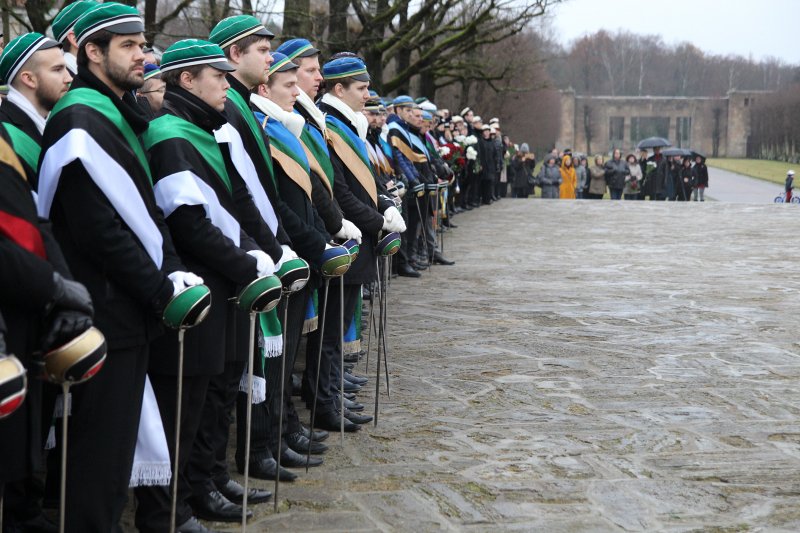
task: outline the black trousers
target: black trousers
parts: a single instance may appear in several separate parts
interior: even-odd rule
[[[424,218],[425,209],[425,196],[420,198],[412,191],[406,197],[407,204],[405,208],[407,212],[407,230],[401,234],[401,246],[405,262],[416,262],[418,250],[417,241],[417,234],[421,223],[420,214],[421,212]]]
[[[494,191],[494,184],[492,178],[486,179],[481,179],[480,184],[480,191],[481,201],[484,203],[489,203],[493,199]]]
[[[119,521],[126,504],[136,442],[145,380],[149,356],[149,345],[109,350],[104,367],[88,382],[71,388],[72,396],[72,414],[69,421],[69,438],[67,454],[66,506],[66,531],[80,533],[119,531]]]
[[[313,397],[317,372],[319,373],[319,380],[316,409],[318,413],[326,413],[338,409],[336,390],[340,374],[340,304],[341,300],[339,283],[332,282],[328,293],[324,332],[324,337],[320,339],[320,329],[309,333],[307,342],[306,367],[303,378],[303,389],[309,393],[309,398]],[[350,285],[344,284],[344,317],[352,317],[361,285]],[[319,303],[320,315],[325,304],[324,289],[320,289],[319,294]],[[322,343],[322,350],[319,365],[317,359],[320,342]]]
[[[227,451],[230,427],[233,421],[233,413],[237,398],[240,380],[246,366],[246,361],[232,361],[227,361],[223,373],[210,378],[202,411],[200,425],[190,454],[186,475],[193,495],[200,496],[217,489],[217,485],[225,485],[230,478],[227,460]]]
[[[184,523],[192,517],[193,513],[186,500],[192,494],[186,476],[186,470],[197,431],[200,426],[202,410],[196,407],[203,405],[209,381],[209,376],[183,376],[181,426],[178,480],[178,492],[176,518],[176,526]],[[138,503],[135,522],[140,532],[150,532],[157,533],[168,531],[171,507],[171,487],[154,486],[152,487],[138,487],[134,491]],[[150,379],[158,404],[170,454],[170,461],[174,462],[175,431],[176,415],[177,378],[173,375],[151,374]]]

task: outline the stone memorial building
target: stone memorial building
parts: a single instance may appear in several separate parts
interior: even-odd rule
[[[556,147],[560,149],[570,148],[574,151],[591,154],[600,153],[605,154],[616,148],[620,148],[626,153],[634,150],[638,141],[649,136],[667,137],[675,147],[691,148],[712,157],[747,157],[750,109],[759,98],[768,93],[764,91],[731,91],[724,97],[600,96],[578,96],[572,89],[561,91],[561,128]]]

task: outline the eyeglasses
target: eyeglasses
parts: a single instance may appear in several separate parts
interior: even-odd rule
[[[165,93],[166,89],[166,87],[162,87],[160,88],[147,91],[139,91],[139,94],[160,93]]]

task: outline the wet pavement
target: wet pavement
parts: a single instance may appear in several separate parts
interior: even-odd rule
[[[280,513],[272,514],[272,503],[259,505],[249,531],[800,531],[800,349],[797,318],[800,314],[800,252],[783,229],[795,227],[800,205],[507,200],[457,216],[458,229],[447,233],[445,251],[458,265],[434,267],[419,280],[394,279],[391,286],[389,348],[391,399],[382,392],[378,427],[367,426],[340,445],[338,435],[331,435],[324,465],[281,487]],[[369,360],[370,383],[358,398],[371,408],[374,388],[375,354]]]
[[[721,169],[709,167],[709,187],[706,191],[706,196],[710,199],[731,203],[746,203],[757,204],[772,203],[777,195],[783,194],[784,190],[783,186],[775,183],[746,176]]]

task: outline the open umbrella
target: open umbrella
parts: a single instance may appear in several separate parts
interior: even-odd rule
[[[670,157],[675,156],[679,156],[686,157],[693,156],[693,152],[691,150],[683,148],[670,148],[660,152],[665,156]]]
[[[663,148],[673,146],[668,139],[660,137],[649,137],[639,142],[637,146],[638,149],[650,149],[658,147]]]
[[[692,150],[692,157],[700,157],[704,160],[708,158],[703,153],[696,150]]]

